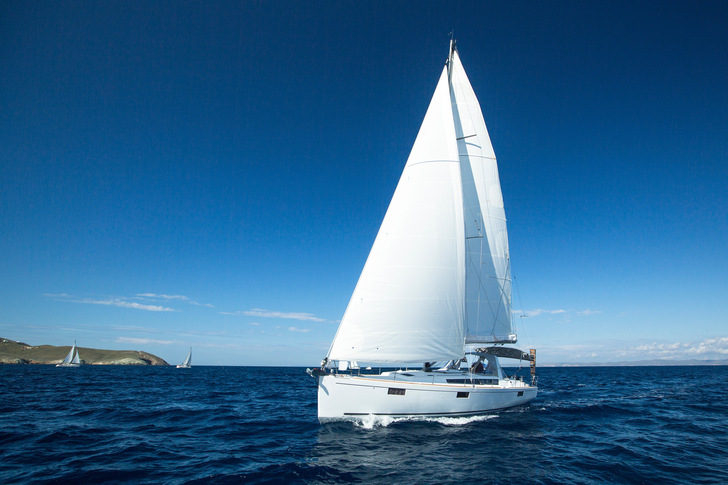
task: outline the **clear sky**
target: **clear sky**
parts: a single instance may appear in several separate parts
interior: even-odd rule
[[[727,358],[728,354],[728,7],[727,1],[375,2],[9,1],[0,3],[0,336],[37,345],[46,344],[149,351],[173,363],[181,362],[192,345],[195,364],[316,366],[326,354],[387,207],[448,54],[449,31],[454,30],[461,58],[481,104],[498,160],[507,216],[517,309],[520,344],[538,349],[540,362],[599,362],[653,358]]]

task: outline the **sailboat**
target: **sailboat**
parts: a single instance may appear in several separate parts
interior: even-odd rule
[[[74,340],[74,344],[69,352],[62,362],[56,365],[56,367],[78,367],[81,365],[81,361],[78,352],[76,348],[76,343]]]
[[[178,368],[191,368],[191,347],[189,351],[189,352],[183,363],[176,366]]]
[[[318,381],[318,420],[357,419],[368,415],[398,417],[432,416],[437,417],[476,415],[525,404],[536,398],[535,353],[504,346],[518,341],[512,321],[510,261],[505,215],[496,159],[477,98],[461,63],[455,41],[451,39],[449,55],[418,134],[369,255],[330,348],[320,367],[306,371]],[[530,361],[532,380],[506,375],[498,357]]]

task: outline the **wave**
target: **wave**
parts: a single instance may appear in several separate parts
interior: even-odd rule
[[[351,420],[356,426],[365,429],[373,429],[379,427],[387,427],[395,423],[416,422],[429,422],[438,423],[447,426],[462,426],[473,423],[485,421],[492,419],[497,418],[496,414],[488,415],[465,416],[451,417],[408,416],[398,417],[371,415],[357,417]]]
[[[531,405],[479,416],[461,417],[397,417],[365,416],[352,421],[319,424],[316,414],[316,388],[301,369],[223,368],[198,368],[183,376],[160,369],[91,368],[59,378],[53,367],[0,367],[5,390],[0,416],[0,444],[3,448],[0,466],[0,483],[116,482],[121,483],[398,483],[402,482],[581,483],[627,482],[692,483],[728,483],[728,470],[722,466],[728,453],[728,389],[715,383],[728,382],[728,368],[679,369],[656,369],[625,375],[625,369],[543,369],[540,378],[541,394]]]

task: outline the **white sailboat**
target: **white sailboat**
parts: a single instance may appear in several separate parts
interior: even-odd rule
[[[183,363],[176,366],[176,368],[191,368],[191,347],[189,351],[189,352]]]
[[[528,353],[502,345],[516,343],[511,314],[511,280],[506,220],[495,156],[479,104],[459,58],[455,43],[451,40],[450,53],[402,175],[328,354],[319,368],[307,371],[318,381],[318,416],[321,421],[369,416],[469,416],[524,404],[536,398],[535,351]],[[497,357],[507,357],[531,361],[532,382],[506,375]],[[399,370],[371,371],[378,366]],[[357,362],[370,366],[364,370]]]
[[[62,362],[56,365],[56,367],[78,367],[81,365],[81,361],[78,352],[76,348],[76,343],[74,340],[74,344],[69,352]]]

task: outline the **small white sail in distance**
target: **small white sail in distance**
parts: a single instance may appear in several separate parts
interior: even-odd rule
[[[66,356],[61,363],[57,364],[56,367],[77,367],[81,365],[81,361],[76,347],[76,343],[74,340],[74,344],[69,352]]]
[[[183,363],[179,365],[177,365],[177,368],[190,368],[191,366],[191,359],[192,353],[191,346],[188,354]]]

